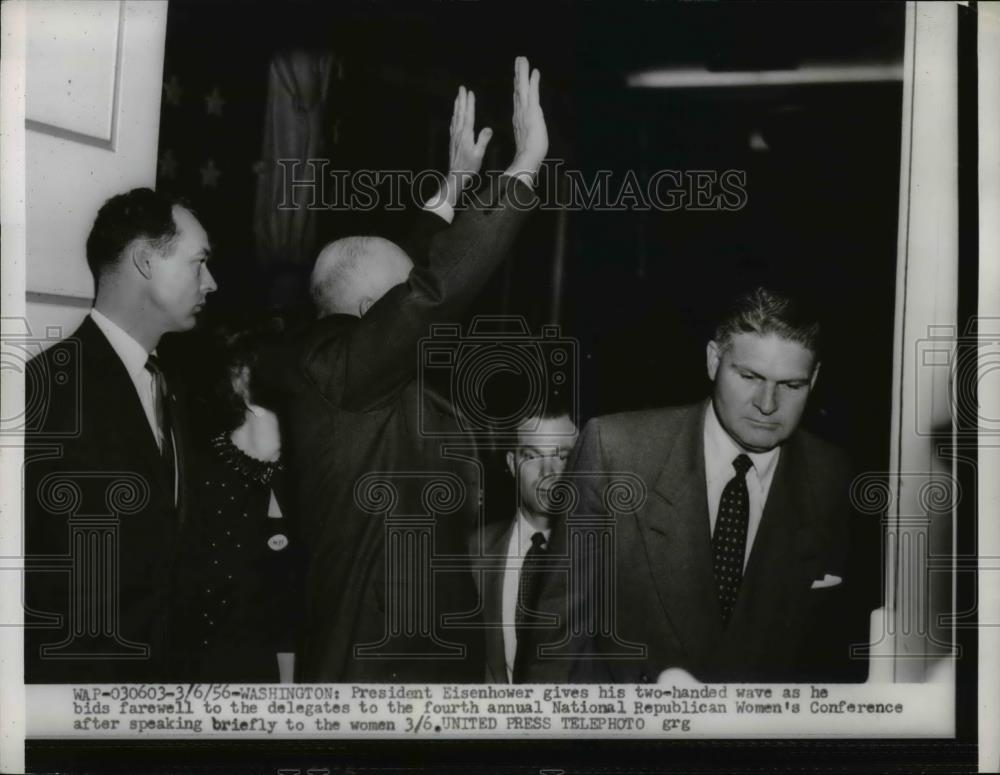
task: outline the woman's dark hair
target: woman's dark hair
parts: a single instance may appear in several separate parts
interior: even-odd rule
[[[210,420],[214,432],[233,431],[243,423],[247,407],[243,390],[251,403],[271,408],[257,385],[257,371],[262,351],[277,340],[285,329],[285,323],[283,317],[273,314],[249,316],[239,321],[231,321],[217,325],[212,333],[213,365],[213,376],[206,415]]]

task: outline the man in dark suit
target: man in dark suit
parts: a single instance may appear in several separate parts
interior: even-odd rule
[[[850,465],[842,452],[798,427],[818,371],[818,325],[788,298],[759,288],[741,299],[707,345],[707,368],[713,387],[711,400],[686,407],[634,412],[597,418],[587,424],[567,474],[578,487],[580,500],[569,522],[596,515],[609,515],[613,562],[581,552],[570,559],[587,579],[568,592],[570,623],[540,648],[528,674],[536,680],[654,681],[668,668],[681,668],[701,681],[775,681],[842,680],[854,677],[848,657],[850,627],[844,626],[849,508]],[[566,615],[567,574],[552,574],[544,605]],[[615,481],[632,490],[628,504],[616,507],[606,488]],[[595,590],[614,590],[601,598]],[[565,544],[552,550],[566,554]]]
[[[485,525],[475,536],[473,551],[482,555],[482,567],[475,575],[483,607],[486,638],[486,683],[522,682],[529,659],[525,659],[525,650],[517,648],[528,636],[528,630],[536,625],[537,598],[546,573],[545,560],[552,534],[560,519],[558,498],[552,491],[576,442],[578,428],[567,411],[558,407],[545,407],[542,411],[524,420],[517,428],[517,444],[505,456],[506,471],[515,479],[517,499],[514,515]]]
[[[177,527],[184,511],[185,489],[183,409],[163,374],[156,352],[162,334],[192,328],[208,294],[217,288],[207,266],[209,243],[204,229],[190,210],[149,189],[137,189],[110,199],[101,207],[87,241],[87,260],[97,286],[94,307],[74,334],[28,362],[25,405],[29,408],[25,467],[26,601],[25,673],[27,682],[170,681],[168,611]]]
[[[423,214],[437,223],[422,244],[427,255],[409,254],[390,242],[372,237],[348,237],[323,248],[312,274],[312,291],[321,319],[270,355],[261,377],[280,411],[288,469],[295,478],[299,527],[311,555],[306,575],[306,621],[302,645],[295,656],[298,681],[477,681],[482,675],[481,632],[474,627],[475,590],[471,574],[461,563],[479,504],[479,465],[473,443],[443,447],[440,435],[459,435],[452,408],[421,385],[418,375],[419,343],[435,322],[458,320],[507,253],[536,198],[530,185],[547,150],[548,139],[538,96],[539,75],[520,57],[515,64],[515,160],[497,185],[481,193],[446,229],[446,216]],[[489,135],[473,138],[474,96],[462,90],[456,102],[451,129],[451,168],[440,204],[447,211],[461,190],[463,173],[478,171]],[[453,569],[427,567],[430,561],[460,560]]]

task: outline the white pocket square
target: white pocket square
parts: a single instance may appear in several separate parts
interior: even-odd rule
[[[811,589],[819,589],[830,588],[841,584],[843,579],[838,576],[830,574],[825,574],[823,578],[821,579],[814,580],[811,585]]]

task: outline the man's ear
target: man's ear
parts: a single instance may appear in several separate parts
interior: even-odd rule
[[[128,248],[128,260],[144,278],[149,279],[151,276],[151,251],[144,246],[138,244],[134,244]]]
[[[359,304],[359,317],[363,317],[374,303],[373,299],[369,297],[364,297]]]
[[[515,460],[513,452],[507,451],[505,455],[505,461],[509,472],[512,477],[516,477],[515,468]]]
[[[706,349],[706,359],[707,371],[709,379],[714,383],[721,359],[721,347],[713,340],[708,342]]]

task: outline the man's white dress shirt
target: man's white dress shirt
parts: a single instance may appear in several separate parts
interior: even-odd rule
[[[507,558],[502,587],[502,618],[505,664],[508,681],[512,681],[517,645],[517,637],[515,623],[515,616],[521,568],[526,554],[532,545],[532,536],[537,532],[543,532],[547,545],[551,533],[550,529],[540,531],[531,525],[519,509],[511,531],[507,549]]]
[[[105,336],[125,367],[133,383],[157,445],[163,451],[163,437],[162,430],[156,418],[154,376],[146,367],[149,354],[134,338],[103,314],[93,307],[89,315]],[[176,450],[176,439],[173,437],[175,453],[173,457],[174,473],[174,504],[178,502],[179,489],[178,464]]]
[[[145,368],[149,354],[135,339],[94,307],[90,313],[92,319],[104,334],[112,347],[123,363],[133,383],[158,446],[162,449],[163,442],[162,433],[156,418],[154,383],[155,378],[151,372]]]
[[[710,529],[714,535],[720,500],[725,487],[736,473],[732,463],[741,454],[746,454],[752,463],[745,476],[749,498],[749,517],[744,562],[744,570],[750,556],[754,540],[760,525],[766,501],[780,454],[780,446],[765,453],[746,452],[738,446],[720,424],[711,401],[706,410],[703,442]]]

